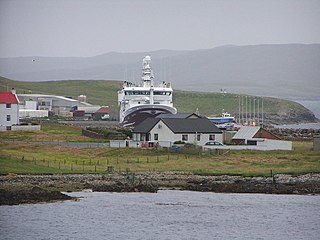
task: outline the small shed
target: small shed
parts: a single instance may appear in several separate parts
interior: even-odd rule
[[[292,142],[290,141],[284,141],[282,140],[278,137],[265,129],[262,128],[258,126],[244,126],[239,129],[239,130],[234,136],[232,139],[232,142],[238,145],[246,145],[257,146],[257,150],[261,149],[266,150],[292,150]]]
[[[256,142],[255,139],[267,139],[280,140],[280,138],[268,131],[258,126],[242,126],[237,133],[233,136],[232,141],[233,142],[238,145],[245,145],[243,144],[252,145],[256,145],[255,142]]]

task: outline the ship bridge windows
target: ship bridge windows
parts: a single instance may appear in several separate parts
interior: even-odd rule
[[[156,95],[165,95],[170,96],[171,94],[171,92],[169,91],[154,91],[153,94]]]
[[[125,91],[125,95],[150,95],[150,91]]]

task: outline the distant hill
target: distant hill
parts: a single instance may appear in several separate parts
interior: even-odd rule
[[[320,44],[281,44],[275,45],[233,46],[226,46],[209,49],[190,51],[178,51],[162,50],[151,52],[127,53],[118,53],[114,52],[92,57],[80,58],[74,57],[66,58],[42,57],[0,58],[0,75],[12,79],[23,81],[73,80],[96,80],[100,79],[111,80],[127,80],[135,82],[140,81],[141,73],[141,60],[146,55],[150,55],[156,79],[159,82],[165,80],[172,82],[174,89],[219,92],[221,88],[231,93],[239,93],[256,95],[273,96],[284,98],[300,98],[309,99],[316,98],[320,99]]]
[[[253,115],[255,110],[257,116],[259,111],[261,116],[262,98],[264,102],[263,108],[265,119],[270,122],[279,123],[312,122],[317,120],[312,112],[296,102],[268,97],[258,97],[227,93],[228,94],[215,93],[175,90],[173,96],[174,106],[181,112],[195,112],[198,110],[201,115],[219,115],[224,111],[230,112],[235,116],[239,114],[239,99],[242,99],[241,106],[243,106],[241,111],[245,111],[245,100],[247,96],[247,109],[248,115]],[[32,82],[14,81],[6,78],[0,77],[0,91],[7,91],[14,87],[18,93],[25,93],[50,94],[56,95],[67,96],[77,99],[79,95],[83,94],[87,96],[87,101],[92,104],[107,105],[117,110],[118,109],[117,98],[117,91],[122,87],[122,82],[118,81],[94,80],[51,81],[45,82]],[[260,103],[260,111],[258,108],[258,100]],[[256,106],[254,111],[253,106]]]

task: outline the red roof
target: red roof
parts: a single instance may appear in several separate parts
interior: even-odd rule
[[[113,110],[109,107],[101,107],[100,109],[95,112],[98,113],[111,113],[112,111]]]
[[[13,104],[17,104],[19,103],[17,98],[16,95],[10,92],[0,92],[0,105],[1,103],[4,104],[2,103],[6,104],[9,103]]]

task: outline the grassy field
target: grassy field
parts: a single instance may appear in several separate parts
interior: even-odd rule
[[[312,151],[312,142],[294,142],[294,151],[272,151],[268,152],[256,151],[233,151],[223,155],[209,155],[205,153],[173,153],[166,151],[154,150],[120,149],[103,148],[95,149],[86,148],[86,149],[44,145],[36,142],[47,141],[91,142],[96,140],[81,136],[81,128],[77,127],[48,123],[43,123],[41,132],[0,132],[0,139],[5,141],[0,142],[0,174],[16,173],[31,174],[74,173],[104,173],[109,165],[114,167],[115,171],[125,171],[127,168],[134,172],[156,171],[160,172],[171,171],[185,172],[208,175],[215,174],[244,175],[249,176],[270,175],[270,169],[275,173],[284,173],[299,174],[311,172],[320,172],[320,154]],[[35,93],[56,94],[71,96],[75,98],[81,94],[87,95],[89,103],[116,106],[116,92],[122,83],[114,81],[60,81],[35,83],[29,82],[18,82],[0,78],[0,92],[14,87],[21,93],[27,93],[31,91]],[[236,111],[238,107],[238,95],[232,94],[205,93],[174,91],[174,103],[180,112],[193,112],[198,108],[201,114],[219,114],[223,110],[231,112]],[[271,98],[264,98],[265,111],[271,113],[293,108],[305,110],[302,106],[288,101]]]
[[[0,174],[7,174],[11,173],[18,174],[89,173],[105,173],[108,166],[112,166],[115,171],[124,171],[128,168],[130,171],[139,172],[154,171],[161,172],[172,171],[193,173],[207,175],[217,175],[226,174],[230,175],[263,176],[270,175],[270,169],[275,173],[282,173],[299,174],[311,172],[320,172],[320,153],[312,151],[312,142],[294,142],[294,150],[290,151],[252,151],[248,150],[227,152],[225,155],[211,155],[205,152],[201,152],[192,150],[182,153],[169,152],[165,150],[149,150],[114,148],[75,148],[59,146],[45,145],[37,142],[46,141],[70,141],[89,142],[94,140],[81,135],[81,128],[73,126],[51,123],[43,123],[41,132],[0,132],[0,170]]]
[[[82,136],[81,131],[81,127],[74,126],[68,125],[64,125],[56,123],[49,123],[45,122],[41,124],[41,131],[37,132],[25,131],[16,131],[0,132],[0,137],[2,141],[12,141],[10,142],[18,141],[22,141],[39,142],[43,141],[48,142],[52,141],[53,142],[105,142],[108,140],[98,139],[93,139],[88,137]]]
[[[312,151],[312,143],[308,142],[294,142],[294,151],[271,151],[267,152],[257,151],[236,151],[230,152],[224,155],[210,155],[206,153],[174,153],[163,150],[149,150],[114,148],[101,148],[97,149],[85,148],[74,148],[58,146],[51,146],[33,143],[0,143],[0,174],[6,174],[11,173],[20,174],[85,173],[105,173],[108,166],[112,166],[114,170],[124,172],[127,168],[134,172],[143,172],[150,171],[165,172],[170,171],[185,172],[206,175],[222,175],[220,174],[251,176],[265,176],[270,175],[270,169],[275,173],[301,174],[311,172],[320,172],[320,154],[316,152]]]
[[[87,101],[92,104],[107,105],[117,110],[117,92],[123,84],[119,81],[93,80],[52,81],[44,82],[27,82],[15,81],[0,77],[0,91],[7,91],[14,87],[19,93],[55,94],[65,96],[70,96],[76,99],[79,95],[83,94],[87,96]],[[194,112],[198,109],[201,115],[214,115],[221,114],[223,110],[232,113],[238,113],[239,101],[239,95],[235,94],[226,94],[214,93],[196,92],[180,91],[175,89],[173,97],[174,105],[178,110],[180,112]],[[264,113],[271,113],[288,112],[293,109],[302,113],[309,111],[298,103],[274,98],[263,97],[264,103]],[[249,97],[247,103],[249,106]]]

